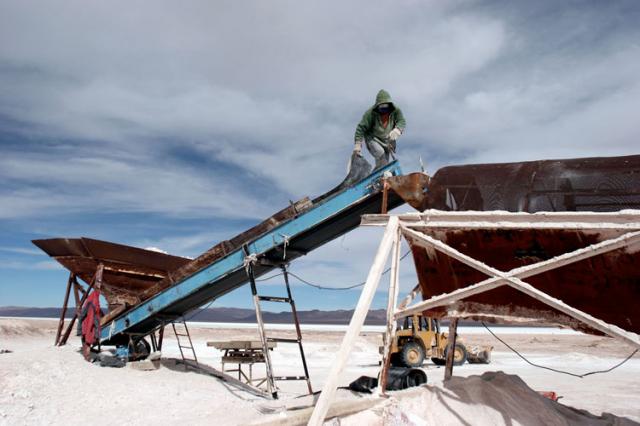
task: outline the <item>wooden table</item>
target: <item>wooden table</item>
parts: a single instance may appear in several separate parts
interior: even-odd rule
[[[264,363],[265,359],[262,342],[257,340],[253,341],[247,341],[235,340],[233,341],[213,341],[207,342],[207,347],[213,347],[224,352],[221,363],[223,372],[238,372],[238,379],[250,385],[257,387],[265,382],[267,378],[262,378],[254,379],[252,375],[252,368],[254,363]],[[272,350],[277,346],[277,342],[268,342],[268,349]],[[237,368],[233,369],[225,369],[226,364],[237,364]],[[249,369],[248,377],[242,368],[243,365],[248,365]]]

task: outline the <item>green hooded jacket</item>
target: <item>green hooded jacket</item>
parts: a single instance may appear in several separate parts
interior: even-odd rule
[[[357,125],[355,133],[355,141],[377,139],[383,142],[387,140],[389,132],[395,128],[397,128],[404,132],[406,122],[401,110],[393,103],[390,94],[384,90],[380,90],[377,94],[375,104],[365,112],[359,124]],[[390,118],[387,127],[383,126],[379,113],[376,112],[375,108],[382,103],[391,103],[394,109],[390,114]]]

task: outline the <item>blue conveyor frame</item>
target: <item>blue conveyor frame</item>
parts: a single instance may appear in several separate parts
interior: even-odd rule
[[[128,340],[128,335],[145,335],[172,319],[179,318],[190,311],[207,303],[248,282],[248,278],[244,270],[245,253],[243,248],[239,248],[138,305],[101,328],[101,344],[111,344]],[[293,254],[287,260],[297,257],[295,250],[296,239],[314,242],[307,244],[311,250],[353,229],[358,226],[360,215],[364,213],[379,213],[382,187],[380,181],[384,173],[396,176],[402,174],[398,162],[394,161],[355,184],[323,199],[308,210],[259,236],[245,246],[249,253],[261,257],[283,246],[286,238],[289,244],[288,250]],[[278,266],[261,265],[256,271],[257,276],[264,274]],[[390,200],[390,207],[394,207],[403,203],[397,196]]]

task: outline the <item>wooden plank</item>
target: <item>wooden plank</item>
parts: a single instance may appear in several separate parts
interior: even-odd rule
[[[249,424],[264,426],[299,426],[307,424],[311,424],[309,419],[314,411],[314,406],[303,408],[296,408],[295,410],[287,411],[261,418]],[[372,407],[387,400],[386,398],[376,397],[367,397],[362,399],[337,401],[332,403],[326,414],[327,418],[341,417],[357,413]]]
[[[235,378],[230,375],[220,371],[210,366],[201,363],[194,367],[196,371],[208,375],[213,376],[226,382],[236,387],[249,392],[252,394],[263,397],[269,397],[269,395],[263,390],[257,388],[253,386],[247,384]],[[175,363],[181,362],[181,360],[171,358]]]
[[[447,381],[451,379],[453,370],[453,364],[455,352],[455,346],[457,338],[457,333],[458,319],[459,318],[455,317],[450,320],[447,347],[447,353],[446,357],[445,366],[444,381]]]
[[[57,329],[55,340],[55,346],[59,345],[60,338],[64,324],[66,312],[70,294],[71,287],[73,279],[73,273],[70,273],[68,280],[62,309]]]
[[[385,394],[388,370],[390,366],[391,348],[396,336],[396,321],[394,316],[397,304],[399,289],[399,271],[401,239],[400,230],[398,227],[396,238],[393,245],[392,252],[390,275],[390,282],[388,294],[388,301],[387,312],[386,329],[384,337],[384,349],[381,372],[380,370],[378,393]]]
[[[619,327],[609,324],[586,313],[570,306],[557,299],[552,297],[530,285],[516,278],[512,278],[508,284],[513,288],[517,289],[542,302],[588,325],[593,328],[613,337],[619,338],[637,348],[640,348],[640,335],[635,333],[626,331]]]
[[[406,308],[415,298],[419,292],[421,292],[420,284],[417,284],[412,290],[403,300],[398,307],[399,310]]]
[[[101,320],[101,325],[102,325],[106,324],[119,315],[128,309],[128,307],[125,303],[109,311]]]
[[[379,282],[394,240],[397,239],[398,221],[397,217],[391,217],[389,221],[365,283],[359,300],[340,348],[316,405],[308,425],[313,426],[318,426],[322,425],[335,394],[340,375],[346,363],[355,341],[360,332]]]
[[[59,343],[60,347],[61,346],[65,345],[70,335],[76,320],[78,317],[84,303],[94,286],[99,289],[102,281],[103,265],[99,264],[93,279],[86,292],[82,297],[78,305],[76,305],[76,310],[73,316],[69,325]]]
[[[252,355],[244,356],[224,356],[220,359],[223,363],[238,364],[245,364],[264,363],[265,361],[261,351],[260,353],[256,353]]]
[[[263,349],[263,345],[261,341],[251,340],[233,340],[231,341],[211,341],[207,342],[207,347],[213,347],[220,350],[241,349]],[[267,342],[268,349],[272,349],[277,347],[277,342]]]
[[[535,213],[492,211],[484,212],[428,210],[422,213],[408,213],[397,215],[402,225],[413,228],[423,227],[438,228],[471,228],[475,229],[488,228],[547,229],[612,229],[629,230],[640,229],[640,210],[625,210],[618,212],[539,212]],[[366,214],[361,217],[361,226],[385,226],[391,216],[382,214]]]

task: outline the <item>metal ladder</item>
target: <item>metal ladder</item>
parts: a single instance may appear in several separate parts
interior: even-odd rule
[[[199,368],[199,364],[189,331],[185,320],[183,319],[171,322],[172,328],[175,335],[178,346],[181,356],[183,364],[187,367]],[[185,357],[185,352],[190,351],[194,358],[189,358]],[[183,330],[176,328],[176,325],[181,325],[183,326]],[[189,345],[183,343],[185,337]],[[184,338],[181,341],[180,337]],[[184,332],[180,333],[179,331],[184,331]]]
[[[309,394],[313,393],[302,342],[302,336],[297,312],[290,288],[288,273],[286,264],[282,263],[279,265],[282,271],[287,292],[287,297],[263,296],[257,294],[257,290],[255,276],[253,270],[253,262],[247,262],[247,273],[249,277],[253,296],[259,335],[263,346],[266,370],[266,382],[268,391],[274,399],[278,399],[278,390],[275,384],[276,381],[287,381],[289,380],[306,381]],[[291,307],[297,338],[277,338],[267,337],[265,333],[264,326],[260,304],[261,301],[288,303]],[[298,344],[304,372],[304,376],[274,376],[268,345],[269,342],[293,343]]]

